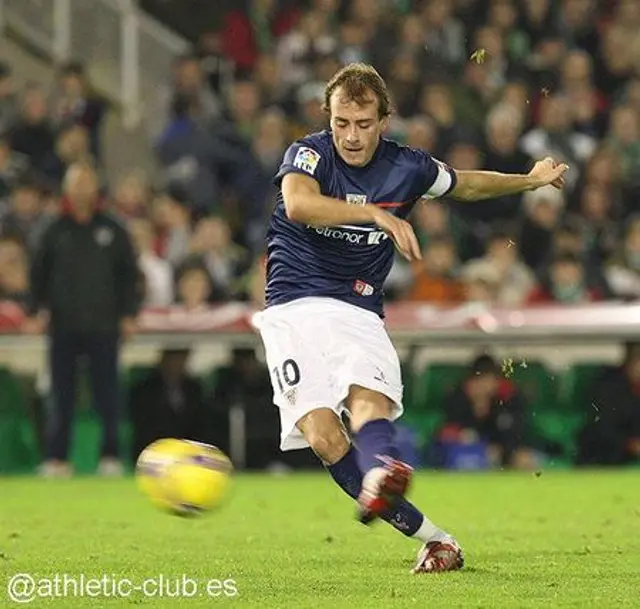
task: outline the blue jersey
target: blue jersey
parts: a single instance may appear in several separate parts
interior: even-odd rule
[[[383,316],[383,285],[392,267],[394,255],[394,243],[375,225],[346,225],[326,227],[308,226],[291,220],[287,217],[281,190],[271,220],[267,238],[267,272],[266,307],[306,297],[331,297],[366,309]],[[278,187],[286,174],[294,172],[312,176],[319,184],[321,194],[353,204],[377,204],[396,216],[406,218],[419,198],[441,197],[455,188],[456,178],[453,170],[423,151],[410,148],[383,138],[370,162],[364,167],[353,167],[344,162],[335,149],[330,131],[323,131],[306,137],[292,144],[286,152],[275,181]]]

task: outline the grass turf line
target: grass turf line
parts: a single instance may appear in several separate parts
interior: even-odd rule
[[[453,532],[464,546],[467,564],[465,571],[435,576],[412,576],[410,572],[419,543],[405,538],[383,522],[368,529],[353,520],[353,503],[323,474],[298,474],[284,478],[255,475],[237,475],[231,497],[219,511],[198,519],[182,519],[159,512],[138,493],[133,480],[0,478],[0,607],[19,607],[7,598],[7,582],[15,573],[28,573],[37,579],[65,573],[71,576],[127,578],[137,585],[147,578],[190,578],[199,582],[201,596],[182,598],[147,596],[134,590],[128,598],[74,597],[35,600],[25,606],[65,608],[102,607],[198,608],[203,607],[317,608],[496,607],[638,607],[640,602],[640,470],[612,472],[544,472],[540,477],[522,473],[466,474],[419,473],[409,497],[435,521]],[[212,579],[234,579],[238,595],[208,597],[203,587]]]

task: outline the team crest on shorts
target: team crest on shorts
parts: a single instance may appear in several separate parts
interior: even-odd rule
[[[367,196],[362,194],[355,194],[349,193],[351,194],[346,194],[346,202],[349,204],[364,206],[367,202]]]
[[[298,388],[294,387],[283,394],[284,398],[286,399],[290,406],[295,406],[295,405],[297,398],[297,389]]]
[[[312,175],[313,175],[321,158],[320,154],[311,148],[301,147],[297,152],[293,162],[294,166]]]

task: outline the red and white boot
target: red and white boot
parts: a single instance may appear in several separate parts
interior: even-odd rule
[[[362,489],[358,498],[358,520],[364,524],[368,524],[383,513],[389,510],[397,500],[405,495],[410,487],[413,470],[410,466],[396,459],[384,456],[378,456],[384,465],[372,469],[366,473],[363,479]]]
[[[440,540],[429,541],[423,545],[418,554],[418,558],[415,566],[411,572],[415,574],[424,573],[438,573],[462,569],[464,565],[464,558],[462,550],[454,538],[447,536]]]

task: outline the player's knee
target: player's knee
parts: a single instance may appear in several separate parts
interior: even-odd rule
[[[393,409],[393,404],[386,396],[375,391],[356,386],[352,386],[347,399],[347,406],[351,414],[351,428],[356,432],[368,421],[384,418],[391,418]]]
[[[345,429],[337,415],[329,409],[321,409],[311,412],[298,422],[298,426],[304,434],[306,440],[316,455],[325,463],[332,464],[340,460],[349,449],[349,440]]]

